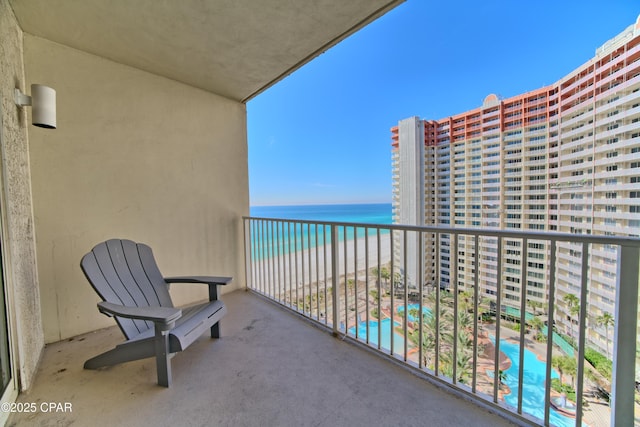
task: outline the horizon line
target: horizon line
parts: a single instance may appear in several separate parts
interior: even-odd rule
[[[312,202],[294,203],[272,204],[254,204],[256,205],[250,203],[250,207],[278,207],[301,206],[326,206],[349,205],[361,205],[384,204],[392,204],[392,201],[387,201],[383,202],[377,201],[379,202]]]

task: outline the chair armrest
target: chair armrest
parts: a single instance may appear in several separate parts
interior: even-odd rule
[[[232,281],[232,277],[207,276],[181,276],[177,277],[168,277],[163,279],[168,283],[201,283],[209,285],[209,301],[214,301],[218,300],[217,285],[225,285]]]
[[[211,285],[225,285],[232,281],[231,277],[205,276],[179,276],[177,277],[167,277],[163,279],[168,283],[201,283]]]
[[[180,309],[169,307],[129,307],[107,302],[98,302],[98,308],[100,312],[109,316],[117,316],[127,318],[152,321],[156,323],[168,324],[174,322],[182,316],[182,310]]]

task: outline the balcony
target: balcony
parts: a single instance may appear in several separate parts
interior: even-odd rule
[[[448,395],[406,385],[415,377],[387,365],[368,364],[368,352],[342,353],[342,344],[304,322],[283,323],[278,315],[289,316],[268,304],[255,305],[250,294],[239,293],[226,296],[231,312],[223,341],[200,343],[174,359],[176,381],[170,391],[153,386],[153,366],[147,360],[92,373],[80,369],[82,361],[121,340],[115,329],[86,333],[112,324],[95,310],[96,297],[82,277],[77,261],[88,248],[106,237],[129,235],[151,243],[167,271],[213,271],[236,277],[236,287],[245,287],[241,215],[248,213],[246,102],[338,42],[400,3],[394,0],[303,2],[271,1],[267,3],[183,1],[149,9],[146,3],[118,2],[102,8],[95,2],[61,2],[43,14],[47,0],[0,0],[0,60],[4,68],[2,117],[4,206],[1,210],[3,278],[9,308],[11,376],[3,401],[34,402],[72,403],[73,413],[14,414],[9,424],[117,424],[244,424],[258,423],[293,424],[392,423],[389,418],[397,409],[413,423],[465,424],[485,418],[458,400],[452,409],[444,401]],[[58,89],[59,129],[54,133],[27,127],[28,115],[13,105],[12,92],[41,80]],[[448,390],[475,397],[456,380],[436,373],[434,382]],[[197,291],[178,291],[179,301],[186,302],[200,297]],[[430,272],[449,287],[449,262],[440,272]],[[242,369],[223,370],[223,361],[238,361]],[[324,378],[332,379],[331,386],[312,388],[308,384],[321,384]],[[358,343],[345,328],[344,341]],[[69,30],[82,21],[82,35]],[[442,250],[450,245],[443,239],[434,243]],[[407,369],[430,379],[427,370]],[[497,398],[487,406],[501,412]],[[516,420],[526,422],[526,416],[516,411]],[[246,271],[254,276],[250,257]],[[620,409],[621,423],[630,419]]]
[[[640,239],[582,235],[340,223],[245,218],[245,232],[248,288],[290,309],[347,341],[357,343],[417,373],[520,423],[571,425],[632,425],[639,413],[634,382],[637,334]],[[616,297],[610,305],[592,299],[589,256],[601,243],[617,248],[617,274],[608,279],[616,290]],[[592,347],[602,348],[602,328],[598,334],[586,322],[605,312],[616,315],[615,328],[607,331],[610,348],[615,348],[614,372],[609,380],[600,374],[585,357]],[[461,270],[466,265],[478,265],[478,258],[487,255],[480,249],[487,238],[496,241],[497,262],[491,271],[500,287],[465,287],[469,284],[479,284],[480,267],[476,272]],[[575,408],[572,417],[556,407],[562,388],[554,378],[560,377],[556,367],[560,357],[576,361],[571,381]],[[565,248],[580,250],[581,258],[569,275],[559,261]],[[545,254],[545,269],[527,266],[528,252],[537,253]],[[569,283],[577,291],[574,303],[579,312],[569,310],[566,295]],[[442,269],[419,268],[433,256]],[[507,372],[507,379],[498,382],[492,372]],[[529,273],[544,275],[528,287]],[[605,391],[611,395],[611,407],[602,400]],[[530,301],[542,302],[541,306],[530,307]],[[519,267],[509,269],[504,259]],[[543,313],[545,321],[533,321]],[[574,339],[574,348],[566,343]],[[436,278],[427,282],[422,277]]]
[[[214,341],[204,336],[188,350],[173,358],[175,380],[170,391],[156,387],[153,359],[124,364],[100,371],[82,370],[83,361],[121,342],[121,334],[114,326],[47,346],[32,391],[19,397],[18,403],[69,402],[73,412],[11,414],[9,425],[52,423],[94,424],[98,406],[101,418],[112,424],[143,425],[191,424],[204,425],[387,425],[428,420],[431,425],[466,425],[555,424],[557,415],[548,403],[532,415],[528,411],[532,398],[548,402],[558,394],[543,385],[534,393],[529,387],[529,352],[536,354],[539,361],[551,360],[562,353],[558,346],[536,341],[526,327],[517,332],[507,325],[530,323],[529,308],[521,297],[525,287],[492,286],[493,296],[470,289],[456,297],[458,265],[478,265],[484,241],[497,241],[497,260],[491,270],[498,278],[526,278],[526,264],[514,275],[508,275],[503,263],[508,246],[521,248],[508,259],[527,258],[528,242],[548,241],[549,272],[553,272],[566,240],[588,257],[590,244],[605,242],[619,247],[620,283],[638,284],[639,239],[361,224],[331,223],[245,218],[248,292],[236,291],[222,296],[230,310],[223,322],[223,339]],[[633,379],[635,348],[619,340],[610,344],[617,358],[609,391],[618,417],[634,420]],[[451,293],[435,285],[446,275],[436,269],[435,280],[422,286],[420,267],[411,275],[407,253],[426,253],[410,243],[420,236],[448,255],[466,247],[467,253],[451,259]],[[577,419],[591,426],[625,425],[596,392],[594,380],[584,373],[592,369],[580,357],[575,378],[581,414]],[[583,355],[587,346],[585,306],[577,321],[564,325],[555,306],[559,299],[552,275],[545,305],[547,326],[539,331],[551,334],[554,321],[578,337],[576,353]],[[637,286],[618,286],[618,296],[635,302],[617,307],[616,335],[632,337],[626,342],[635,343],[637,327]],[[435,334],[437,352],[427,344],[429,328],[446,328],[448,313],[454,313],[453,342],[444,334]],[[377,328],[375,311],[397,325],[385,339],[384,327]],[[494,381],[489,373],[495,369],[508,372],[504,385]],[[439,317],[419,316],[434,300]],[[547,364],[541,384],[548,384],[554,368]],[[470,270],[464,284],[478,283],[478,274]],[[577,269],[578,288],[585,289],[585,281]],[[586,290],[578,292],[580,301],[589,303]],[[458,360],[447,368],[447,359],[455,353]],[[392,286],[384,270],[397,279]],[[464,352],[469,343],[474,350],[470,356]],[[400,307],[410,307],[406,317]],[[501,307],[501,316],[496,316],[495,307]]]
[[[326,426],[391,425],[406,424],[498,426],[512,425],[508,421],[419,378],[396,364],[390,364],[373,354],[332,335],[250,292],[236,291],[222,296],[230,311],[223,321],[223,337],[217,341],[204,336],[172,360],[174,381],[169,390],[155,386],[155,366],[152,358],[97,371],[82,370],[85,360],[121,342],[121,333],[115,326],[47,346],[33,389],[19,398],[18,404],[36,402],[39,409],[42,402],[71,402],[72,412],[46,413],[14,413],[7,425],[93,425],[162,426],[174,425],[245,426]]]
[[[249,212],[247,101],[400,4],[401,0],[310,1],[226,2],[179,1],[152,8],[145,2],[114,2],[105,7],[97,2],[61,1],[44,16],[45,1],[0,0],[0,84],[2,91],[0,138],[4,153],[2,160],[2,201],[0,210],[3,307],[0,314],[1,403],[9,403],[45,379],[36,376],[45,345],[75,337],[112,324],[95,309],[96,296],[84,279],[77,263],[83,254],[96,243],[112,236],[129,237],[151,244],[166,270],[209,271],[235,277],[234,288],[244,287],[243,240],[240,218]],[[29,127],[31,112],[14,104],[15,89],[26,92],[33,83],[43,83],[57,90],[58,127],[55,131]],[[176,292],[175,303],[184,304],[204,298],[198,289],[184,289]],[[82,21],[81,35],[71,28]],[[7,415],[0,413],[0,425],[4,424]]]

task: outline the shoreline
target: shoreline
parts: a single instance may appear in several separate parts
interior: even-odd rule
[[[300,249],[295,252],[277,254],[275,257],[251,261],[254,275],[270,284],[291,286],[292,285],[303,286],[326,280],[329,287],[332,276],[332,265],[330,245],[321,244],[308,249]],[[346,258],[345,253],[345,240],[338,242],[338,258],[340,262],[338,266],[338,277],[342,278],[367,269],[382,267],[391,261],[391,243],[389,234],[380,235],[380,258],[378,262],[378,236],[374,234],[368,237],[362,237],[346,240]],[[368,265],[366,264],[367,248],[368,250]]]

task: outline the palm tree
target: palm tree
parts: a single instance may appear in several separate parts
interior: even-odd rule
[[[458,350],[457,363],[456,371],[458,379],[457,380],[462,383],[468,383],[472,376],[472,371],[471,367],[472,361],[472,355],[466,352]]]
[[[371,267],[371,275],[376,278],[376,285],[379,286],[380,284],[378,280],[378,277],[379,271],[377,267],[373,267],[372,269]]]
[[[575,389],[576,376],[577,372],[577,362],[575,358],[567,356],[566,355],[563,359],[563,365],[564,373],[570,375],[572,379],[572,387]]]
[[[563,378],[564,364],[564,356],[553,356],[552,359],[552,367],[553,367],[558,371],[560,378],[560,383],[563,384],[564,382]]]
[[[542,303],[537,301],[528,299],[527,302],[527,303],[531,309],[531,310],[534,315],[537,314],[538,309],[544,309],[545,304]]]
[[[470,353],[473,354],[473,349],[474,341],[463,329],[458,335],[458,350],[466,353]]]
[[[571,335],[573,340],[577,339],[576,338],[573,331],[573,316],[579,313],[580,309],[579,300],[577,296],[573,294],[566,294],[563,298],[563,300],[567,305],[568,310],[570,315],[571,327]]]
[[[506,381],[507,377],[507,375],[505,371],[501,369],[498,372],[497,379],[499,382],[499,387],[501,390],[503,386]]]
[[[541,336],[542,334],[543,337],[542,331],[544,327],[544,322],[539,318],[541,317],[536,316],[529,321],[529,326],[536,331],[535,338],[536,340],[541,341],[540,335]]]
[[[384,267],[380,269],[380,276],[385,282],[385,287],[387,287],[388,282],[391,276],[389,270],[385,267]]]
[[[418,319],[422,318],[423,326],[422,346],[423,352],[423,365],[433,369],[431,361],[432,357],[435,353],[436,349],[436,336],[439,340],[441,346],[445,339],[445,335],[449,334],[452,328],[452,323],[448,321],[447,310],[442,304],[436,317],[435,313],[435,306],[428,312],[419,313],[419,309],[410,309],[409,313],[413,318]],[[417,347],[419,344],[419,327],[415,325],[414,329],[409,337]],[[436,323],[439,318],[439,325]]]
[[[458,313],[458,328],[460,332],[461,336],[465,331],[470,331],[473,325],[473,317],[466,311],[459,310]]]
[[[480,328],[482,328],[482,322],[485,314],[489,312],[490,310],[490,306],[491,300],[487,297],[481,297],[478,306],[478,318],[480,321]]]
[[[447,307],[452,308],[453,304],[453,295],[448,292],[440,292],[440,308]],[[438,294],[434,292],[427,295],[425,301],[429,307],[435,310],[437,300],[436,295]]]
[[[577,362],[575,358],[568,356],[552,356],[552,366],[559,372],[561,385],[564,381],[563,375],[566,374],[570,375],[572,378],[572,385],[575,389],[575,378],[577,371]]]
[[[463,311],[467,311],[471,309],[473,306],[473,298],[474,296],[472,291],[470,290],[466,290],[458,294],[459,300],[459,310]]]
[[[425,316],[423,318],[422,343],[423,365],[427,367],[432,368],[431,364],[432,354],[434,354],[436,345],[436,334],[435,321],[432,321],[433,316]],[[410,340],[418,347],[420,344],[420,329],[416,326],[409,336]],[[420,315],[417,310],[410,310],[410,315],[415,318]]]
[[[404,288],[404,279],[401,273],[397,271],[394,275],[393,282],[393,288],[394,296],[396,291],[403,290]]]
[[[473,353],[473,340],[465,333],[459,333],[457,338],[458,342],[455,361],[456,371],[456,381],[463,383],[466,383],[471,377],[472,372],[471,368]],[[454,354],[452,346],[449,346],[448,350],[441,354],[440,363],[443,374],[452,378],[453,378],[453,356]],[[447,334],[445,339],[449,342],[453,341],[453,334]]]
[[[441,355],[441,367],[443,374],[452,377],[453,373],[454,343],[456,339],[457,349],[455,356],[456,374],[456,380],[463,383],[470,379],[474,340],[470,335],[470,330],[472,326],[473,318],[468,312],[459,309],[456,317],[449,307],[445,311],[440,323],[441,327],[446,324],[446,329],[442,330],[441,341],[445,346]],[[453,330],[454,316],[457,318],[457,333]]]
[[[604,312],[604,313],[596,318],[596,321],[599,326],[605,326],[606,342],[606,346],[607,358],[610,359],[609,352],[609,343],[608,332],[610,327],[614,325],[614,319],[612,315],[608,312]]]
[[[456,381],[463,383],[470,381],[472,369],[474,340],[471,335],[473,320],[472,314],[461,308],[455,314],[453,311],[452,294],[444,292],[440,294],[439,305],[435,293],[429,294],[424,300],[430,311],[420,313],[419,309],[412,309],[408,312],[413,318],[422,319],[423,324],[422,333],[423,365],[433,369],[432,357],[438,352],[439,358],[439,368],[443,375],[452,377],[454,368],[454,338],[457,342],[455,359]],[[418,346],[420,339],[419,328],[416,326],[409,337]],[[457,332],[453,330],[454,318],[457,318]],[[436,340],[439,340],[439,348],[436,348]],[[484,351],[478,346],[478,352]]]

